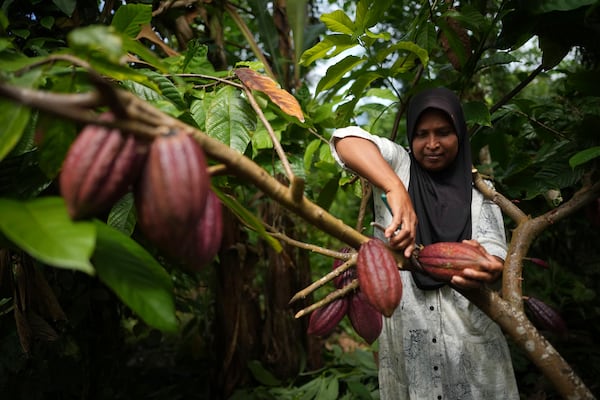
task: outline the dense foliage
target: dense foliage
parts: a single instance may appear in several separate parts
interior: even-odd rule
[[[376,398],[376,343],[368,347],[344,320],[335,334],[325,340],[305,336],[306,319],[294,319],[288,301],[293,294],[331,269],[331,260],[320,249],[338,249],[346,244],[279,206],[248,180],[222,170],[212,159],[212,184],[226,205],[226,233],[219,255],[208,268],[192,273],[151,245],[137,228],[134,201],[129,193],[97,219],[74,222],[69,219],[56,182],[66,153],[82,126],[80,118],[88,112],[86,104],[54,105],[44,94],[110,93],[97,76],[236,150],[287,185],[291,173],[304,180],[304,196],[353,228],[370,234],[367,184],[335,165],[327,141],[332,129],[354,123],[402,142],[405,105],[411,94],[425,87],[443,85],[457,91],[464,101],[477,169],[495,180],[497,190],[531,217],[547,214],[569,201],[577,192],[598,182],[600,153],[600,88],[596,78],[600,64],[600,5],[595,1],[464,1],[460,2],[368,0],[335,2],[299,0],[137,1],[3,0],[0,11],[0,235],[0,391],[14,399],[75,398]],[[595,339],[600,332],[599,285],[600,201],[584,203],[535,238],[523,262],[523,295],[540,298],[560,312],[569,328],[566,336],[542,331],[594,394],[599,394],[600,352]],[[304,120],[290,115],[262,91],[244,92],[234,71],[249,66],[293,95],[303,111]],[[557,397],[556,391],[516,345],[512,355],[523,398]],[[4,88],[33,89],[18,101]],[[507,216],[508,241],[519,224]],[[327,293],[319,290],[304,305]],[[285,156],[276,151],[279,141]]]

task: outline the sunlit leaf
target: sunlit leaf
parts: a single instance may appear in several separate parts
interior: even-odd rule
[[[59,197],[42,197],[30,201],[22,202],[8,199],[0,198],[0,229],[4,235],[33,257],[49,265],[56,267],[77,270],[92,275],[94,274],[94,269],[89,260],[94,249],[96,236],[96,230],[91,222],[73,222],[68,215],[64,200]]]
[[[31,112],[29,108],[20,104],[10,101],[6,99],[0,98],[0,108],[3,112],[0,112],[0,160],[2,160],[14,147],[19,141],[27,125]]]
[[[285,90],[281,89],[277,83],[269,77],[262,75],[251,69],[247,68],[239,68],[234,71],[236,75],[247,87],[253,90],[259,91],[265,94],[270,98],[272,102],[279,106],[282,111],[291,116],[295,117],[303,123],[305,119],[301,108],[295,97]]]
[[[341,10],[336,10],[330,13],[324,14],[319,18],[326,26],[330,30],[335,33],[341,33],[349,35],[353,35],[355,33],[356,27],[352,20]]]
[[[325,77],[319,81],[317,88],[317,92],[322,92],[320,91],[326,90],[332,87],[340,81],[344,75],[358,65],[363,63],[367,60],[363,58],[351,55],[330,66],[327,70]]]

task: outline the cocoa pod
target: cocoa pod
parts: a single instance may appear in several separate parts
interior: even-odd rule
[[[83,219],[94,215],[107,209],[130,189],[131,185],[138,177],[147,153],[147,146],[132,135],[122,134],[119,130],[95,125],[86,125],[70,147],[64,160],[59,178],[59,187],[66,204],[69,215],[74,219]],[[105,113],[99,118],[109,120],[114,118],[111,113]]]
[[[349,300],[348,315],[350,321],[353,328],[359,336],[363,338],[368,344],[372,344],[379,336],[381,332],[383,324],[382,314],[369,303],[365,295],[362,291],[358,290],[351,295]]]
[[[448,29],[441,30],[439,38],[440,43],[453,67],[458,71],[460,71],[472,53],[470,38],[466,29],[455,19],[451,17],[446,17],[445,19]]]
[[[307,334],[321,337],[325,337],[332,333],[335,328],[347,313],[349,304],[348,297],[344,296],[345,297],[338,298],[315,310],[311,314],[307,330]]]
[[[188,266],[195,271],[200,270],[215,257],[221,245],[223,234],[223,228],[222,205],[220,200],[214,192],[209,189],[207,196],[206,203],[203,215],[199,220],[186,250],[185,258]]]
[[[158,137],[151,144],[147,160],[135,190],[135,202],[138,213],[138,221],[140,228],[149,240],[159,248],[175,256],[182,256],[188,236],[193,235],[199,220],[203,215],[210,183],[206,158],[202,149],[193,138],[181,131],[173,130],[168,134]]]
[[[356,270],[360,288],[369,302],[373,306],[386,317],[390,317],[400,302],[402,294],[402,284],[396,261],[390,249],[380,240],[376,238],[372,238],[361,245],[358,252]]]
[[[334,286],[338,289],[342,288],[350,283],[354,279],[356,278],[356,272],[354,268],[349,268],[333,279]],[[344,263],[344,260],[334,259],[332,267],[332,271],[339,267]],[[345,247],[339,250],[342,253],[349,253],[354,250],[350,247]]]
[[[478,248],[468,244],[460,242],[437,242],[423,247],[418,253],[417,258],[424,270],[435,279],[447,282],[451,280],[454,275],[461,275],[463,270],[467,268],[479,269],[480,265],[487,262],[487,258]]]
[[[563,318],[555,309],[538,298],[529,296],[525,298],[525,305],[530,314],[532,322],[538,329],[549,331],[559,335],[564,336],[567,332],[567,326]]]

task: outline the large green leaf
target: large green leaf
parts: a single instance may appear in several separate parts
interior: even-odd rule
[[[92,260],[98,274],[99,279],[115,292],[119,298],[149,325],[157,329],[173,332],[177,329],[177,320],[175,314],[175,306],[172,282],[168,273],[143,247],[126,235],[96,220],[95,226],[98,233],[96,249],[93,255]]]
[[[320,19],[327,27],[327,28],[333,32],[346,34],[349,35],[355,35],[356,27],[353,21],[341,10],[336,10],[330,13],[323,14]]]
[[[584,6],[591,5],[597,3],[597,0],[535,0],[526,6],[531,7],[532,13],[538,14],[550,12],[555,11],[568,11],[576,9]]]
[[[92,223],[88,222],[73,222],[68,215],[63,198],[57,197],[44,197],[24,202],[4,198],[0,198],[0,229],[5,236],[33,257],[45,263],[55,267],[77,270],[93,275],[95,270],[89,260],[95,247],[96,232]]]
[[[328,89],[332,87],[341,80],[344,75],[358,65],[363,63],[367,60],[365,58],[356,56],[350,55],[329,67],[324,78],[320,80],[316,89],[317,93]]]
[[[208,135],[217,139],[233,148],[241,153],[244,153],[250,141],[250,134],[256,127],[256,117],[252,109],[246,101],[242,99],[238,92],[231,87],[225,87],[218,92],[207,111],[206,120],[206,130]]]
[[[141,30],[141,26],[151,22],[152,16],[152,5],[136,4],[127,4],[119,7],[116,12],[111,23],[117,30],[132,38],[136,38]]]
[[[19,141],[27,125],[30,115],[30,109],[24,106],[5,99],[0,99],[0,162],[10,152]]]

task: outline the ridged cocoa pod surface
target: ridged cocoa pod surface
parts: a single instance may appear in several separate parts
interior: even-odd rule
[[[348,316],[352,326],[358,335],[362,337],[368,344],[372,344],[379,336],[381,332],[383,324],[382,314],[371,305],[362,291],[358,290],[350,296],[349,303]]]
[[[355,268],[351,267],[352,268],[347,269],[339,275],[333,279],[334,286],[338,289],[342,288],[350,283],[354,279],[356,278],[356,273]],[[334,259],[332,267],[332,270],[334,270],[341,266],[344,262],[344,260]],[[350,253],[354,250],[350,247],[345,247],[339,250],[342,253]]]
[[[152,142],[145,165],[135,191],[135,201],[138,213],[138,223],[145,236],[158,247],[174,256],[184,256],[185,244],[194,233],[198,222],[204,213],[208,191],[210,187],[210,179],[207,169],[206,158],[202,149],[192,137],[174,129],[169,134],[158,137]]]
[[[332,333],[335,328],[347,313],[349,304],[348,297],[342,297],[336,299],[329,303],[315,310],[311,313],[307,330],[307,334],[321,337],[325,337]]]
[[[459,242],[438,242],[423,247],[418,253],[417,259],[425,271],[435,279],[447,282],[451,280],[454,275],[461,275],[463,270],[467,268],[479,269],[482,264],[487,262],[487,258],[475,247],[465,243]]]
[[[185,260],[190,269],[197,271],[201,269],[215,257],[221,245],[223,234],[223,228],[222,205],[220,200],[214,192],[209,189],[203,215],[199,220],[193,235],[190,236],[190,240],[185,254]]]
[[[567,335],[567,326],[563,318],[555,309],[538,298],[529,296],[525,298],[525,304],[530,313],[533,324],[539,329],[546,330],[562,336]]]
[[[449,17],[445,18],[449,31],[441,31],[439,39],[440,39],[440,43],[453,67],[458,71],[460,71],[466,62],[472,53],[470,38],[467,31],[456,19]],[[452,35],[452,44],[450,39],[448,34]],[[460,57],[457,53],[461,54]]]
[[[59,178],[59,185],[61,194],[65,200],[69,214],[74,219],[81,219],[90,217],[109,208],[130,189],[131,185],[138,177],[147,153],[147,146],[132,135],[122,134],[119,130],[95,125],[87,125],[80,133],[70,147],[64,160]],[[111,113],[105,113],[99,118],[112,121],[113,117]]]
[[[402,284],[396,261],[390,249],[380,239],[372,238],[361,245],[358,252],[356,270],[360,288],[370,303],[374,307],[386,317],[390,317],[400,302],[402,295]]]

